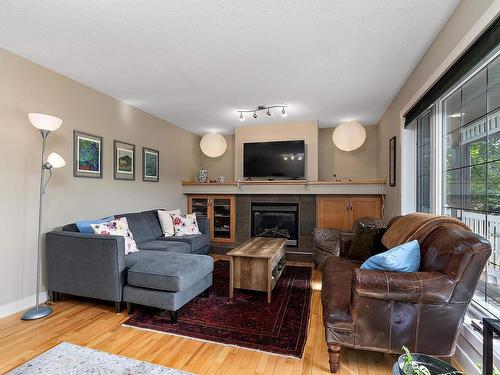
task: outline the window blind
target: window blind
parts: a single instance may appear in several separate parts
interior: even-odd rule
[[[494,50],[499,47],[500,43],[500,15],[476,40],[462,55],[438,80],[423,96],[418,102],[411,107],[405,115],[405,128],[422,113],[454,86],[469,72],[489,55]]]

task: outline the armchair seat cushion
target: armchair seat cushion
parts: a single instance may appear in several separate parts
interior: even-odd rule
[[[353,328],[353,318],[350,307],[351,303],[351,294],[350,292],[352,284],[354,271],[361,265],[361,261],[352,260],[347,258],[337,257],[328,257],[323,266],[322,292],[321,297],[323,309],[323,317],[330,326],[334,328],[339,328],[348,330]]]
[[[210,239],[208,235],[202,234],[198,234],[196,235],[175,236],[169,237],[161,237],[157,240],[165,242],[181,242],[189,245],[192,252],[196,252],[200,249],[210,245]]]
[[[165,261],[153,261],[150,259],[144,259],[139,261],[129,268],[127,275],[127,280],[128,284],[136,287],[175,292],[185,290],[200,280],[213,271],[213,260],[210,256],[190,254],[173,254],[160,254],[160,259]]]
[[[151,240],[142,243],[138,245],[139,250],[152,250],[173,253],[189,253],[191,252],[189,244],[184,242],[180,242],[157,240]]]

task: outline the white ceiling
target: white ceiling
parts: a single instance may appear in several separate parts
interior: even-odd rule
[[[457,5],[459,0],[159,0],[32,0],[3,0],[0,4],[0,47],[15,53],[189,130],[200,134],[210,130],[232,133],[235,127],[244,124],[284,121],[278,111],[270,118],[263,114],[256,120],[249,118],[243,123],[238,120],[237,108],[255,107],[260,104],[285,103],[289,105],[287,121],[318,120],[322,126],[331,126],[350,118],[366,123],[376,123]]]

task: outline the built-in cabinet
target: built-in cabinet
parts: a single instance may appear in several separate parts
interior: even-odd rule
[[[212,242],[230,243],[234,242],[235,224],[235,211],[236,203],[234,195],[189,195],[188,200],[188,213],[196,213],[197,217],[206,217],[209,219],[210,227],[210,238]]]
[[[372,195],[318,195],[316,200],[317,204],[316,215],[316,226],[323,228],[336,228],[345,231],[350,231],[354,222],[362,217],[370,216],[382,218],[382,196]]]

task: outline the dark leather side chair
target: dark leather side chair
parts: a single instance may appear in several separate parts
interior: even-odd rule
[[[411,351],[445,357],[453,355],[459,330],[483,269],[492,251],[489,242],[480,236],[462,228],[441,227],[431,232],[421,243],[421,264],[419,272],[407,273],[363,270],[359,269],[361,263],[342,257],[330,257],[325,261],[323,269],[322,299],[325,334],[328,347],[331,372],[336,372],[340,366],[339,358],[341,346],[390,353],[401,353],[401,346],[406,345]],[[349,245],[350,238],[343,236],[341,241],[343,248]]]

